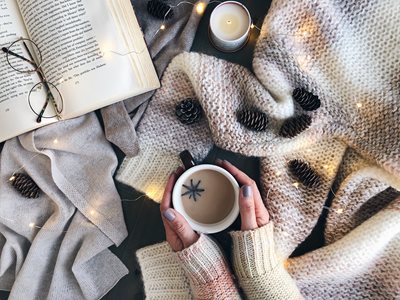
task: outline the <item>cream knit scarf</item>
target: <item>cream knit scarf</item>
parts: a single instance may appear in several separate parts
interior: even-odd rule
[[[265,201],[275,223],[277,251],[286,259],[310,233],[325,208],[325,202],[329,193],[335,194],[329,210],[325,230],[326,246],[300,257],[288,260],[288,268],[306,298],[315,299],[365,299],[391,299],[400,297],[400,173],[400,45],[400,6],[397,0],[367,1],[296,1],[283,0],[274,2],[264,22],[255,52],[253,64],[255,76],[244,68],[215,58],[193,53],[180,55],[174,59],[165,73],[160,90],[155,94],[138,129],[141,151],[137,157],[125,160],[117,178],[146,193],[155,200],[160,200],[168,173],[179,165],[177,154],[184,149],[189,149],[200,161],[214,144],[232,151],[261,158],[261,186]],[[198,97],[207,117],[202,122],[189,126],[178,123],[175,114],[175,105],[185,97]],[[237,110],[252,106],[266,113],[270,121],[267,132],[252,132],[236,121]],[[308,188],[288,171],[288,162],[294,159],[304,160],[321,178],[321,185],[316,188]],[[292,138],[280,137],[279,130],[288,118],[302,114],[310,115],[312,122],[308,128]],[[310,112],[305,111],[293,100],[292,91],[299,86],[320,97],[321,108]]]

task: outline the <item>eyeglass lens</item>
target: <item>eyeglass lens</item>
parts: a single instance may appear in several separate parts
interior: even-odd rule
[[[32,88],[29,94],[28,98],[29,104],[32,110],[37,116],[41,116],[43,118],[52,118],[56,116],[62,112],[63,108],[63,100],[60,92],[57,87],[53,84],[49,82],[39,82]],[[40,122],[40,120],[37,121]]]
[[[33,42],[28,39],[19,39],[11,44],[7,49],[7,60],[11,67],[18,72],[27,73],[35,72],[41,64],[42,56],[41,58],[41,53],[37,45]],[[33,56],[36,56],[36,62]]]

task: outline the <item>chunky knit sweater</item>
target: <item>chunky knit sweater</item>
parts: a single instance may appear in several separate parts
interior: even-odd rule
[[[160,200],[169,173],[179,165],[178,153],[184,149],[190,150],[198,161],[204,158],[214,143],[220,147],[249,156],[259,156],[261,163],[261,188],[264,200],[274,222],[275,242],[279,259],[287,259],[298,245],[306,239],[323,213],[327,212],[324,247],[288,261],[288,269],[304,297],[311,299],[394,299],[400,296],[400,149],[400,111],[398,107],[400,96],[400,17],[400,5],[394,0],[374,1],[283,0],[274,2],[264,22],[256,48],[253,61],[254,75],[242,67],[215,58],[193,53],[180,55],[174,59],[164,74],[161,88],[154,96],[138,129],[141,151],[137,157],[125,160],[116,178],[146,193],[155,200]],[[198,97],[205,113],[205,118],[192,126],[182,125],[175,116],[175,105],[186,97]],[[257,132],[249,130],[237,121],[237,112],[245,108],[255,108],[264,112],[269,118],[267,131]],[[304,161],[319,179],[319,185],[309,187],[303,176],[296,176],[289,167],[292,160]],[[312,110],[296,101],[293,92],[296,88],[302,88],[318,97],[321,103],[318,109]],[[304,114],[312,121],[303,126],[291,118]],[[293,134],[289,137],[281,135],[283,125],[288,127]]]
[[[137,255],[142,269],[145,286],[145,291],[147,299],[225,299],[229,300],[242,299],[236,284],[222,252],[217,244],[209,236],[201,235],[198,241],[189,247],[177,253],[172,252],[171,248],[165,243],[147,247],[138,251]],[[272,222],[258,229],[244,232],[232,232],[233,248],[233,262],[236,278],[247,299],[302,299],[298,289],[293,280],[284,268],[283,262],[279,261],[275,253],[275,247],[273,237],[273,227]]]

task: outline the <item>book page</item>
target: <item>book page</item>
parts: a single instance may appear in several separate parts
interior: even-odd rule
[[[28,96],[29,92],[34,85],[40,81],[37,73],[25,74],[18,72],[12,68],[7,61],[6,53],[0,50],[0,142],[25,132],[55,121],[54,119],[48,119],[39,124],[35,122],[37,117],[31,110],[28,103]],[[27,37],[27,33],[25,29],[24,24],[15,0],[0,0],[0,48],[5,47],[9,47],[11,43],[22,37]]]
[[[53,1],[47,0],[18,0],[22,15],[31,38],[38,44],[41,49],[43,57],[42,67],[49,81],[56,85],[64,98],[64,109],[62,116],[66,118],[74,117],[87,112],[126,98],[145,90],[139,79],[140,74],[134,71],[130,62],[129,55],[123,55],[135,49],[128,49],[117,28],[106,1],[62,0]]]

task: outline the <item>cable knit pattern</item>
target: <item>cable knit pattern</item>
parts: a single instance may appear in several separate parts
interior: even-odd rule
[[[190,280],[193,294],[196,299],[209,299],[228,300],[240,299],[238,291],[236,287],[227,263],[221,250],[217,244],[212,239],[206,235],[202,234],[197,242],[177,254],[187,275]]]
[[[162,162],[178,161],[178,153],[183,147],[195,152],[197,158],[203,158],[213,142],[223,148],[249,156],[259,156],[261,164],[261,192],[275,226],[275,246],[284,260],[308,237],[324,210],[329,209],[325,230],[326,246],[302,257],[290,260],[290,271],[295,277],[303,295],[311,299],[396,299],[400,294],[399,232],[396,224],[400,224],[400,209],[395,209],[400,188],[400,59],[400,5],[394,0],[371,1],[295,0],[274,1],[265,20],[256,46],[253,63],[255,76],[242,67],[204,55],[185,53],[176,57],[165,72],[161,89],[157,91],[138,129],[143,153],[155,153],[156,160],[139,161],[142,157],[126,160],[117,178],[141,190],[147,184],[155,185],[161,191],[165,183],[168,168],[172,170],[177,165],[164,166]],[[183,98],[196,95],[205,111],[205,122],[192,127],[181,125],[174,115],[174,106]],[[292,159],[302,159],[321,176],[321,185],[310,190],[289,173],[287,166]],[[241,125],[236,118],[237,111],[252,107],[267,114],[270,121],[266,132],[253,132]],[[278,136],[284,120],[300,114],[308,114],[312,120],[311,125],[292,139]],[[322,106],[313,112],[305,112],[292,97],[294,88],[303,88],[319,97]],[[329,195],[333,195],[328,203],[331,207],[325,207]],[[137,168],[142,162],[147,168]]]
[[[266,225],[257,229],[243,232],[241,231],[231,232],[233,243],[233,262],[236,276],[248,299],[283,299],[287,300],[294,299],[303,299],[295,283],[283,266],[283,262],[278,260],[275,253],[275,247],[273,233],[273,224],[271,222]]]
[[[143,248],[137,251],[137,258],[142,270],[146,299],[157,300],[181,300],[192,299],[189,281],[186,276],[184,271],[180,264],[176,253],[174,253],[168,244],[166,242]]]

